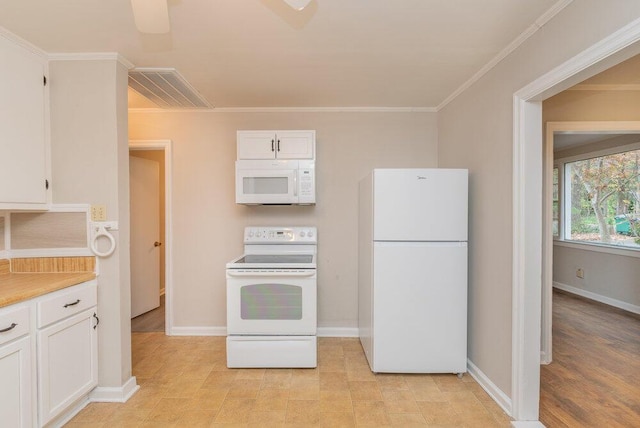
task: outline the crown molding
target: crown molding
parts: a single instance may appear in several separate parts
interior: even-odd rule
[[[442,109],[490,71],[499,63],[532,36],[543,26],[570,4],[574,0],[561,0],[556,3],[515,39],[504,49],[500,52],[483,67],[468,80],[464,83],[435,108],[437,112]]]
[[[45,59],[49,58],[48,57],[47,53],[38,47],[1,26],[0,27],[0,36],[5,38],[17,44],[23,48]]]
[[[436,107],[230,107],[226,108],[198,109],[173,109],[151,108],[129,108],[129,113],[234,113],[433,113],[437,112]]]
[[[123,56],[116,52],[97,52],[95,53],[49,53],[47,56],[50,61],[107,61],[105,60],[116,61],[124,66],[128,69],[132,69],[136,66]]]

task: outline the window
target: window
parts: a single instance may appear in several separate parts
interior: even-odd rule
[[[584,157],[577,160],[564,163],[564,204],[564,226],[563,231],[564,239],[568,240],[636,248],[640,248],[640,149],[600,156]],[[554,172],[554,233],[556,225],[556,216],[558,207],[555,200],[558,178]]]

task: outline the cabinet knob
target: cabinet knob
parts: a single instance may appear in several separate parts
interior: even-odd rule
[[[158,241],[155,241],[154,243],[154,247],[157,247],[162,245],[162,243]]]

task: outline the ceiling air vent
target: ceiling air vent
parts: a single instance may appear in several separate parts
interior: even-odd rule
[[[213,108],[175,69],[169,68],[134,68],[128,72],[128,83],[129,87],[162,108],[182,108],[186,109],[195,108]]]

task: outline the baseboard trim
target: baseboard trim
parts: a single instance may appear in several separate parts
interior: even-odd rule
[[[640,306],[608,297],[572,286],[554,281],[552,287],[574,294],[602,303],[637,314],[640,314]]]
[[[539,421],[511,421],[511,426],[515,428],[545,428],[545,426]]]
[[[510,416],[512,415],[512,403],[511,399],[486,376],[469,358],[467,361],[467,368],[469,373],[499,406]]]
[[[344,327],[317,327],[317,337],[344,337],[355,338],[359,337],[359,332],[358,328],[350,327],[352,328]]]
[[[168,334],[168,335],[173,336],[227,336],[226,327],[200,327],[196,326],[186,327],[179,327],[173,326]]]
[[[172,336],[227,336],[226,327],[200,327],[196,326],[188,327],[176,327],[174,326],[168,334]],[[358,328],[348,327],[319,327],[317,330],[317,337],[359,337]]]
[[[135,376],[133,376],[120,387],[97,387],[89,394],[89,402],[113,402],[124,403],[141,388],[137,384]]]

